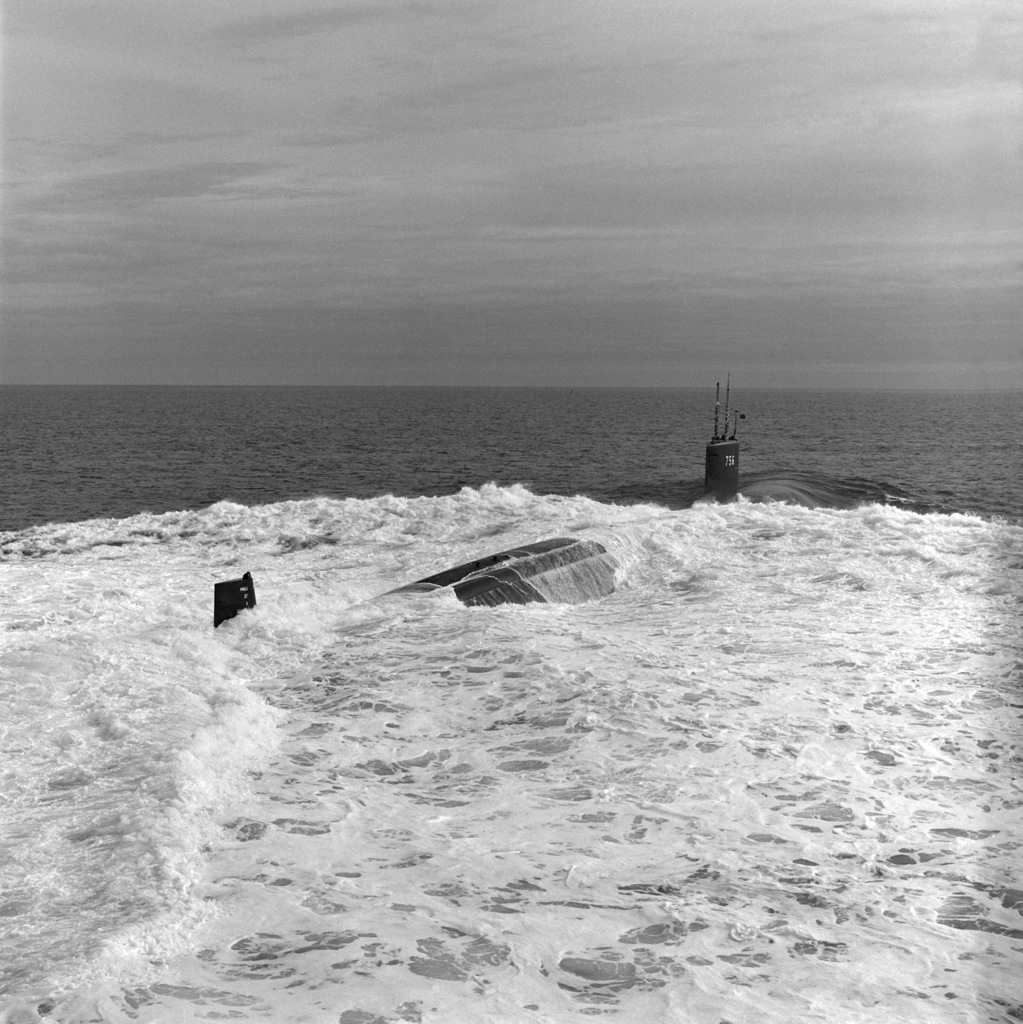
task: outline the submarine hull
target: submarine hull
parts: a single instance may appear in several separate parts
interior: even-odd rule
[[[564,602],[577,603],[602,597],[613,592],[617,563],[600,543],[572,538],[554,538],[524,545],[456,566],[389,592],[393,594],[426,591],[449,587],[464,604],[473,605],[523,604],[537,602]]]

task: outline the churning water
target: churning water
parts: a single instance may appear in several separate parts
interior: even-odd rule
[[[508,395],[473,393],[462,423],[490,404],[497,424],[458,449],[431,394],[418,460],[404,447],[389,460],[406,414],[374,392],[353,416],[381,423],[353,457],[323,421],[303,451],[293,427],[265,457],[266,493],[240,495],[243,477],[157,455],[148,475],[138,469],[140,425],[128,425],[121,469],[76,447],[80,476],[103,469],[108,483],[65,494],[67,521],[43,522],[20,489],[0,541],[0,670],[5,684],[0,788],[0,1001],[6,1021],[106,1021],[556,1022],[603,1016],[622,1021],[997,1022],[1023,1019],[1023,782],[1021,778],[1023,527],[1008,512],[1020,491],[971,478],[981,457],[1012,458],[1005,436],[966,432],[925,445],[908,430],[861,432],[858,454],[836,467],[838,440],[766,455],[769,413],[760,413],[757,441],[743,448],[744,478],[763,501],[690,505],[697,470],[641,468],[667,446],[665,393],[644,393],[650,451],[622,393],[605,394],[606,416],[584,415],[600,395],[570,394],[560,415],[531,392],[533,431],[552,435],[548,447],[522,450]],[[398,585],[490,552],[557,535],[601,542],[618,562],[615,593],[584,603],[467,608],[446,591],[379,596]],[[345,498],[334,475],[319,496],[280,465],[319,466],[333,442],[346,475],[404,474],[405,484]],[[259,606],[212,630],[212,584],[250,570]],[[482,446],[504,454],[523,483],[472,478]],[[602,476],[590,461],[602,447],[617,452]],[[437,483],[445,444],[455,479]],[[191,502],[196,487],[235,499]],[[180,509],[154,494],[180,487]],[[685,458],[698,467],[705,430]],[[111,515],[97,501],[136,502]],[[558,490],[542,481],[563,461]],[[573,487],[572,460],[591,482]]]

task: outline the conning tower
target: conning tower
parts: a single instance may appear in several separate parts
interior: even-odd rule
[[[735,500],[738,489],[739,443],[736,439],[736,428],[740,413],[734,413],[733,427],[729,436],[729,414],[730,374],[726,379],[726,393],[723,429],[720,425],[720,382],[716,386],[714,434],[706,449],[704,494],[721,502]]]

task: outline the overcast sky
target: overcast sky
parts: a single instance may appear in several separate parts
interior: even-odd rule
[[[414,383],[708,386],[727,372],[742,386],[1023,387],[1023,90],[1023,5],[1017,0],[117,0],[2,0],[3,298],[0,380],[4,383]]]

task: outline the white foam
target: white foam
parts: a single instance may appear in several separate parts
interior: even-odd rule
[[[70,1021],[90,999],[111,1019],[130,1012],[150,1020],[241,1012],[249,1019],[432,1020],[561,1020],[611,1010],[621,1019],[770,1020],[970,1020],[1023,1000],[1013,963],[1023,926],[1010,886],[1022,842],[1011,760],[1019,723],[1017,642],[1021,529],[967,516],[924,516],[883,505],[833,511],[748,502],[671,512],[489,487],[444,498],[290,502],[254,509],[223,503],[208,510],[41,529],[3,541],[10,603],[1,611],[0,668],[19,682],[5,727],[19,755],[12,791],[44,827],[44,841],[18,851],[47,849],[49,876],[97,893],[111,878],[81,851],[148,850],[147,871],[124,875],[140,910],[83,941],[74,964],[46,947],[71,917],[43,922],[26,989],[32,998],[56,1000],[49,1019]],[[590,604],[465,609],[448,593],[372,597],[412,579],[521,542],[571,534],[603,542],[620,566],[615,594]],[[211,630],[212,582],[251,570],[259,606]],[[94,842],[67,843],[68,832],[100,827]],[[33,909],[5,919],[30,931]],[[114,797],[128,813],[108,822]]]

